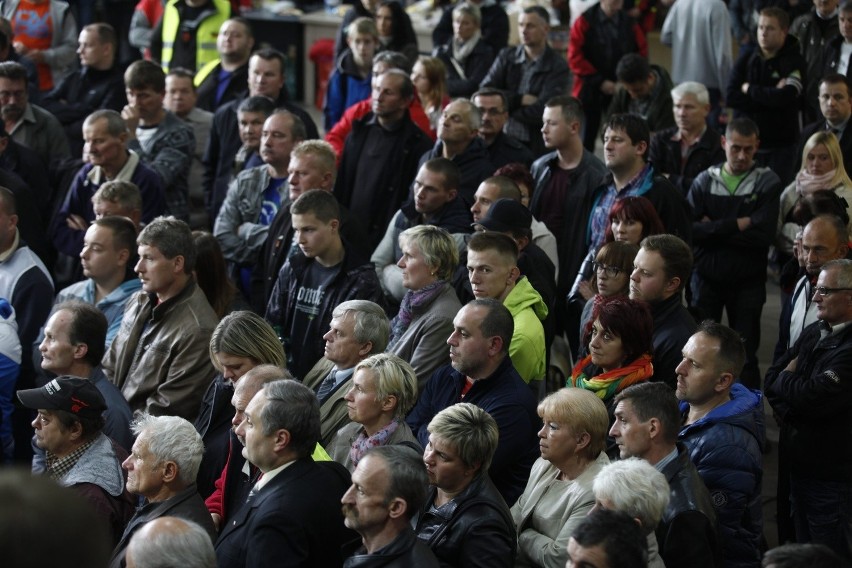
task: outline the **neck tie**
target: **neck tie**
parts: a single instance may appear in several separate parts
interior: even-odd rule
[[[320,386],[317,392],[317,397],[321,405],[324,402],[331,392],[336,382],[336,370],[331,370],[328,375],[323,381]]]

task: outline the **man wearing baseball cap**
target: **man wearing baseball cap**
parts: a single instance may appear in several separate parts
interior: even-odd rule
[[[126,524],[134,513],[133,499],[126,490],[121,463],[127,454],[103,433],[105,402],[97,387],[87,379],[61,375],[40,388],[17,391],[17,396],[23,406],[39,412],[32,424],[35,431],[36,445],[47,453],[47,474],[62,486],[72,487],[83,495],[110,527],[114,543],[119,539]]]

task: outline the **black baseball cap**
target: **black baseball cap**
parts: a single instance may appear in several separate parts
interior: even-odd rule
[[[22,405],[30,409],[61,410],[74,414],[82,418],[98,418],[107,408],[105,401],[97,387],[87,379],[70,376],[59,376],[40,388],[21,390],[17,392],[17,396]]]

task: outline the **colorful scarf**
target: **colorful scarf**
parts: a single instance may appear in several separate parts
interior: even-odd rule
[[[354,468],[368,449],[375,447],[386,445],[388,441],[399,425],[399,421],[395,419],[385,427],[381,429],[371,436],[367,436],[365,431],[362,427],[357,437],[352,443],[350,450],[350,458]]]
[[[593,392],[605,402],[609,400],[617,393],[629,386],[649,379],[653,374],[652,357],[648,354],[644,354],[631,363],[623,367],[591,377],[586,376],[585,368],[590,365],[592,356],[588,355],[576,364],[572,371],[572,377],[566,381],[566,387],[584,388]],[[594,365],[592,368],[597,369]]]
[[[390,350],[399,340],[407,330],[414,318],[414,311],[430,304],[443,290],[444,280],[437,280],[437,281],[424,287],[416,291],[410,290],[406,292],[401,304],[400,310],[391,323],[391,328],[390,339],[387,350]]]

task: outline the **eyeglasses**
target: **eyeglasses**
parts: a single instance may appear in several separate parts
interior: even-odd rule
[[[835,292],[842,291],[848,291],[852,290],[852,288],[832,288],[821,286],[823,287],[817,287],[814,291],[815,295],[819,295],[821,297],[827,297]]]
[[[610,266],[597,262],[593,262],[592,264],[594,271],[598,274],[604,273],[608,278],[613,278],[619,275],[623,270],[615,266]]]

